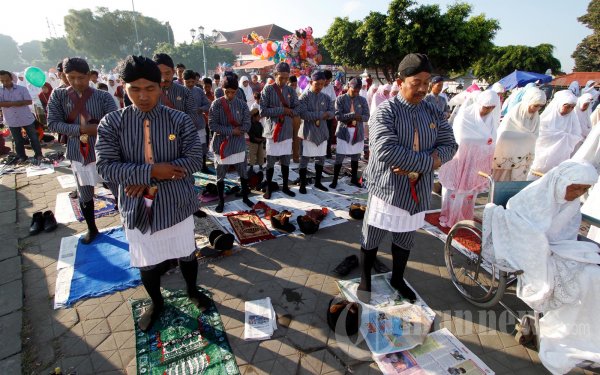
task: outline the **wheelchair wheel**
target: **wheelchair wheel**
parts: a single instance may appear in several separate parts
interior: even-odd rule
[[[499,278],[494,277],[497,271],[494,265],[488,262],[485,262],[481,255],[481,243],[482,235],[480,223],[470,220],[464,220],[455,224],[449,232],[445,245],[445,260],[447,269],[452,282],[463,297],[476,306],[484,308],[488,308],[497,304],[502,298],[506,289],[507,273],[502,271],[498,272]],[[466,235],[475,239],[478,244],[478,248],[471,250],[461,250],[453,245],[453,238]]]

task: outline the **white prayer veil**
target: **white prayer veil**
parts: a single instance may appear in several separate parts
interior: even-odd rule
[[[459,145],[465,141],[482,141],[487,142],[489,138],[494,143],[496,139],[496,131],[498,126],[500,115],[500,102],[497,92],[490,90],[486,90],[478,95],[471,104],[466,106],[460,110],[454,122],[453,128],[456,141]],[[491,107],[495,107],[493,111],[482,118],[480,114],[481,107]]]

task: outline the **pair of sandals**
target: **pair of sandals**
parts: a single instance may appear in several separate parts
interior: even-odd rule
[[[213,230],[209,235],[209,240],[211,247],[205,247],[199,251],[202,256],[213,257],[219,255],[223,252],[229,250],[233,248],[235,238],[232,234],[228,233],[221,230]]]

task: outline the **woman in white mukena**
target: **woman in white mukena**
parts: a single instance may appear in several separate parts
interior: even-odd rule
[[[498,132],[498,138],[494,154],[493,175],[495,181],[525,181],[534,158],[535,146],[539,132],[540,118],[539,112],[546,102],[546,95],[538,88],[532,87],[527,89],[521,102],[510,109],[506,116],[502,120]]]
[[[544,173],[571,157],[577,145],[582,139],[581,130],[577,116],[573,111],[577,102],[577,98],[570,90],[563,90],[555,93],[554,98],[543,112],[540,118],[540,130],[535,149],[535,155],[530,172],[538,172]],[[527,179],[535,179],[535,177],[530,173]]]
[[[507,208],[488,204],[484,210],[483,225],[483,253],[486,260],[492,261],[500,267],[524,271],[518,278],[517,296],[535,310],[544,313],[540,323],[540,345],[539,356],[544,366],[554,374],[565,374],[579,363],[585,360],[600,362],[600,322],[597,318],[600,307],[600,257],[598,245],[592,242],[577,240],[581,221],[580,203],[579,198],[599,179],[596,170],[590,163],[569,160],[562,163],[528,186],[508,201]]]

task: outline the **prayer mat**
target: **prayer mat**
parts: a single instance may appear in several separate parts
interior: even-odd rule
[[[81,300],[106,295],[140,285],[141,283],[139,269],[130,266],[130,260],[129,247],[122,227],[102,231],[92,243],[87,245],[81,243],[80,236],[71,236],[62,238],[57,266],[57,280],[56,278],[54,309],[70,306]]]
[[[97,195],[94,195],[94,215],[96,219],[104,216],[112,214],[117,212],[115,208],[115,200],[111,193],[110,195],[101,196]],[[83,222],[85,220],[81,211],[80,204],[78,198],[73,198],[69,197],[70,203],[76,218],[79,222]]]
[[[267,228],[256,213],[252,211],[240,211],[240,212],[228,214],[226,216],[230,224],[234,231],[239,243],[243,245],[268,240],[276,238]]]
[[[202,314],[189,300],[184,291],[163,291],[165,306],[162,315],[149,332],[145,333],[139,329],[137,323],[146,306],[150,306],[150,299],[131,301],[133,318],[135,323],[137,373],[151,375],[174,374],[235,375],[240,374],[235,358],[228,340],[219,314],[214,303]],[[200,287],[200,291],[206,295],[211,295],[205,290]]]
[[[470,251],[477,253],[481,252],[481,244],[475,235],[467,231],[461,231],[453,238],[460,244]],[[451,228],[441,226],[439,222],[440,212],[430,212],[425,215],[425,221],[434,226],[441,231],[446,235],[447,235]]]

